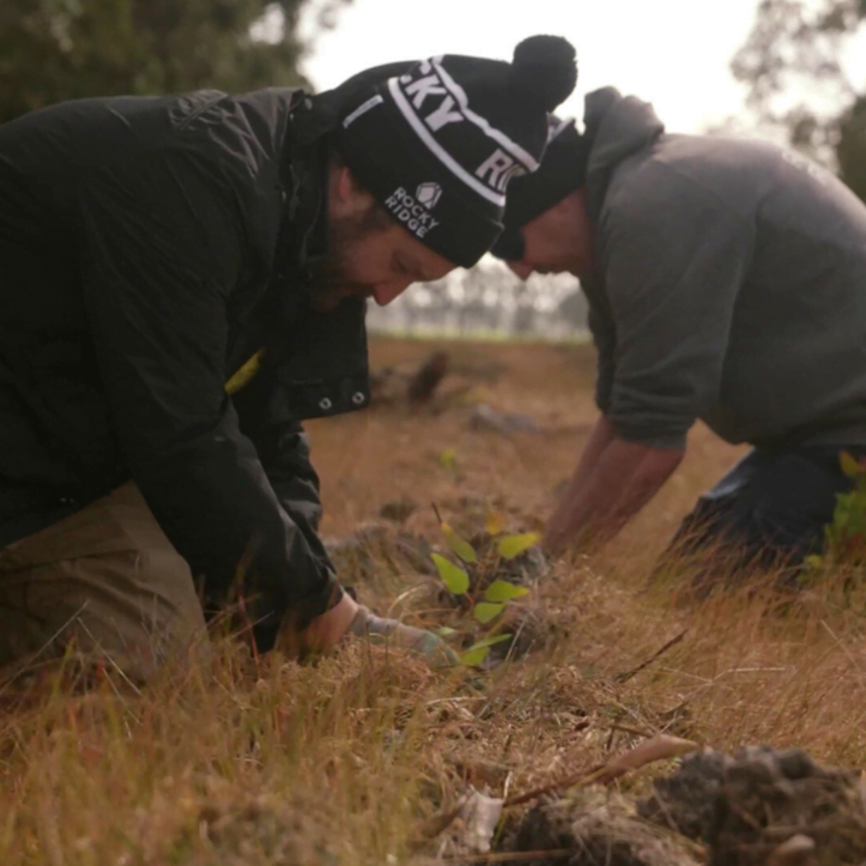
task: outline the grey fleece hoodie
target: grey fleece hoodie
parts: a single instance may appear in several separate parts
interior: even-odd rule
[[[583,285],[590,303],[590,325],[599,353],[597,401],[624,439],[664,448],[683,448],[688,429],[700,418],[725,441],[777,448],[800,443],[866,444],[866,207],[835,177],[803,158],[765,142],[666,134],[651,106],[609,88],[587,96],[586,132],[593,137],[588,169],[587,190],[590,214],[596,229],[596,277]]]

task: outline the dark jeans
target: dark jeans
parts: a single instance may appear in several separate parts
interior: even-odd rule
[[[826,525],[832,521],[838,495],[852,490],[852,481],[841,472],[839,454],[845,449],[858,458],[866,454],[865,446],[803,445],[782,451],[754,448],[708,492],[701,496],[692,512],[685,517],[667,552],[678,557],[700,556],[701,570],[696,579],[697,586],[712,585],[742,576],[746,571],[783,568],[788,578],[793,578],[806,557],[821,550]]]

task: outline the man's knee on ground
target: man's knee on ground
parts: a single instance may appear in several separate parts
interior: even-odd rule
[[[15,544],[11,550],[0,552],[0,664],[25,664],[72,654],[83,659],[90,657],[137,680],[148,680],[162,663],[182,659],[190,645],[204,639],[204,618],[187,564],[172,547],[137,491],[126,486],[57,524]]]

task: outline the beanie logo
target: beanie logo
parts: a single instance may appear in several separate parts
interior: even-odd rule
[[[411,97],[412,104],[415,110],[419,112],[424,111],[424,105],[428,96],[442,96],[443,98],[432,111],[428,108],[423,120],[432,132],[437,132],[443,127],[451,123],[464,122],[464,117],[459,110],[454,110],[456,106],[456,101],[443,86],[436,73],[413,81],[410,76],[403,76],[400,83],[410,81],[405,88],[406,94]]]
[[[525,169],[501,149],[497,149],[481,164],[475,173],[477,177],[487,182],[489,186],[500,192],[505,193],[509,179],[518,174],[526,174]]]
[[[484,117],[472,110],[466,92],[445,68],[444,58],[433,58],[418,64],[411,72],[388,80],[387,89],[396,107],[428,151],[475,193],[498,207],[504,207],[506,186],[513,176],[534,171],[538,168],[538,160],[504,132],[494,126]]]
[[[436,183],[422,183],[416,192],[416,197],[411,196],[405,188],[399,187],[386,199],[385,206],[392,214],[397,221],[418,238],[422,239],[431,231],[441,223],[434,218],[429,211],[438,200],[441,193],[441,187]],[[432,196],[432,205],[421,201],[422,190],[428,197]]]
[[[428,210],[432,210],[436,205],[441,197],[442,193],[442,188],[437,182],[427,182],[419,185],[416,191],[416,198],[419,203],[425,206]]]

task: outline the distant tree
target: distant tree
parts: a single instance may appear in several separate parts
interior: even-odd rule
[[[732,71],[737,79],[748,85],[748,106],[756,112],[760,122],[784,127],[791,145],[834,168],[855,193],[866,201],[866,94],[863,82],[852,82],[845,70],[843,60],[845,51],[862,31],[866,20],[866,0],[761,0],[751,34],[732,60]]]
[[[469,333],[482,329],[491,330],[495,325],[491,311],[485,302],[485,295],[488,289],[489,278],[486,270],[480,267],[476,267],[466,271],[460,280],[461,297],[459,303],[455,304],[459,325],[459,330],[463,333]]]
[[[512,327],[515,334],[526,336],[533,334],[536,330],[539,317],[538,303],[543,290],[539,290],[537,282],[528,281],[524,283],[512,276],[508,282],[508,286],[515,298],[515,309]]]
[[[569,324],[571,330],[576,333],[587,330],[588,304],[585,294],[580,289],[576,289],[564,296],[557,307],[557,313],[560,318]]]
[[[302,82],[297,66],[306,49],[297,32],[300,13],[312,0],[78,0],[0,0],[0,123],[37,108],[60,101],[96,95],[170,93],[210,86],[236,92],[272,85],[293,85]],[[320,5],[319,26],[329,26],[334,9],[352,0],[331,0]]]
[[[499,262],[483,261],[469,270],[458,269],[440,281],[414,286],[393,303],[384,308],[373,306],[368,313],[368,322],[373,328],[382,330],[431,329],[468,334],[487,332],[554,337],[572,336],[586,330],[586,298],[577,287],[577,280],[569,275],[550,277],[535,276],[524,283]]]

